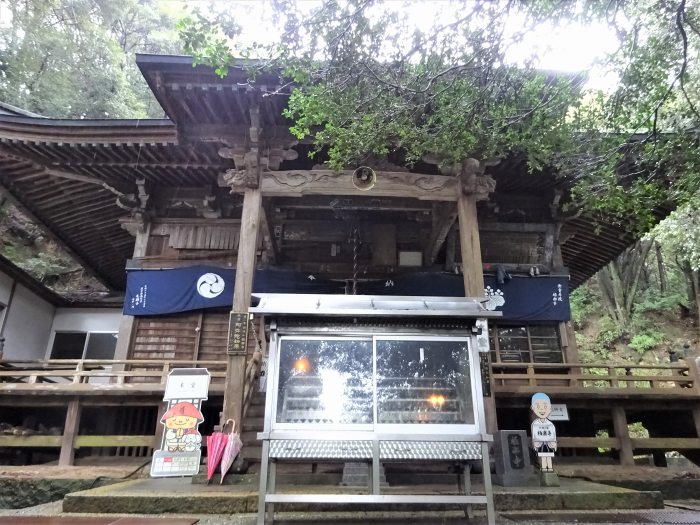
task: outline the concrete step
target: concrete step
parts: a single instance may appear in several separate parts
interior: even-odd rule
[[[94,513],[124,513],[153,514],[172,513],[195,514],[215,514],[253,513],[257,511],[257,493],[254,484],[246,483],[223,486],[213,483],[208,485],[194,485],[188,478],[161,478],[132,480],[84,491],[67,494],[63,501],[63,512]],[[636,491],[577,480],[560,478],[561,486],[555,490],[550,487],[494,487],[495,508],[500,511],[537,510],[549,511],[565,509],[572,510],[644,509],[663,508],[663,501],[658,491]],[[455,506],[420,504],[421,495],[431,492],[443,494],[454,487],[438,485],[434,486],[423,485],[418,487],[388,487],[383,494],[416,494],[416,503],[383,505],[371,504],[278,504],[275,511],[286,512],[296,511],[329,512],[345,512],[431,510],[436,512],[455,508]],[[302,493],[337,494],[354,494],[365,493],[363,489],[324,486],[286,487],[287,491],[291,490]],[[479,493],[480,486],[475,482],[474,492]]]

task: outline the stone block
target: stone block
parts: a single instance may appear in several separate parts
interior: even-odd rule
[[[524,486],[536,484],[536,479],[533,468],[530,462],[529,439],[525,430],[499,430],[494,437],[494,452],[495,468],[494,483],[503,486]]]

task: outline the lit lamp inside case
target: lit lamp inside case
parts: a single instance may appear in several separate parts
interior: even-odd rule
[[[401,337],[335,338],[282,336],[279,341],[279,370],[274,426],[285,428],[311,425],[332,426],[340,425],[368,429],[385,425],[475,425],[475,409],[473,401],[473,387],[470,376],[471,360],[467,340],[447,337]]]

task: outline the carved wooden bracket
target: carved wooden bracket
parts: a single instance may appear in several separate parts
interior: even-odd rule
[[[260,156],[256,147],[247,152],[239,159],[234,158],[237,168],[226,170],[223,175],[223,179],[227,185],[231,187],[232,192],[247,188],[258,188],[260,183]]]
[[[251,125],[245,138],[241,140],[221,139],[226,145],[218,150],[219,156],[233,160],[236,168],[227,170],[222,174],[222,178],[226,185],[230,187],[232,192],[239,191],[249,188],[258,188],[260,184],[261,173],[279,169],[281,163],[285,160],[293,160],[298,157],[298,153],[290,148],[299,142],[288,137],[267,137],[260,123],[259,106],[252,106],[249,110]]]
[[[123,219],[120,220],[121,227],[134,237],[145,232],[150,219],[149,215],[145,212],[133,212],[129,218]]]
[[[463,161],[457,175],[459,179],[462,192],[466,195],[474,195],[477,201],[488,200],[490,194],[494,192],[496,187],[496,182],[491,176],[484,173],[484,166],[477,159],[469,158]]]

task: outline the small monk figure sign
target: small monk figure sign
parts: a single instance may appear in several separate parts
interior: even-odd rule
[[[552,459],[557,448],[557,444],[556,431],[553,423],[548,419],[552,409],[550,398],[547,394],[541,393],[537,393],[532,396],[531,405],[531,410],[535,416],[531,426],[532,445],[537,454],[542,472],[553,472]]]

